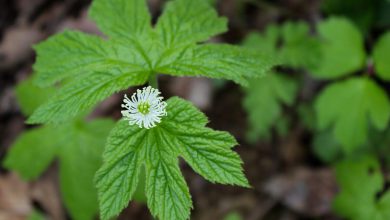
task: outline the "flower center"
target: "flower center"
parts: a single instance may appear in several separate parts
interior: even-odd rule
[[[150,110],[150,104],[147,102],[141,102],[138,106],[137,108],[139,112],[143,114],[144,115],[148,114]]]

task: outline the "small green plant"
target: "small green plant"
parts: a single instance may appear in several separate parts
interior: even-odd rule
[[[254,141],[260,138],[269,138],[273,127],[281,120],[287,120],[283,115],[283,105],[292,106],[298,94],[299,80],[302,76],[294,77],[294,75],[282,72],[283,70],[269,72],[265,77],[253,80],[244,90],[246,95],[243,102],[244,106],[248,113],[249,127],[248,137],[250,141]],[[310,34],[308,25],[302,22],[288,22],[280,26],[272,25],[267,28],[264,33],[253,32],[244,40],[243,45],[256,51],[264,51],[278,59],[283,66],[303,72],[302,69],[316,66],[321,56],[319,40]]]
[[[387,127],[390,114],[390,104],[385,91],[378,86],[375,82],[368,78],[364,77],[354,77],[345,81],[334,83],[328,87],[321,93],[316,102],[315,107],[318,114],[319,123],[318,126],[321,129],[326,129],[333,124],[333,133],[335,138],[339,142],[346,153],[351,153],[358,147],[366,143],[367,139],[368,127],[370,124],[376,128],[382,130]]]
[[[380,85],[390,80],[390,66],[388,60],[390,53],[390,32],[384,33],[374,44],[371,49],[371,53],[367,53],[364,44],[364,38],[357,27],[346,18],[332,17],[317,24],[315,35],[309,33],[308,27],[303,23],[288,23],[278,26],[269,26],[264,33],[254,33],[249,35],[243,43],[250,48],[266,51],[281,60],[282,70],[287,69],[290,76],[281,71],[270,73],[266,77],[252,81],[245,91],[244,106],[248,113],[250,128],[249,133],[252,140],[270,136],[273,127],[282,119],[289,116],[282,113],[285,106],[299,105],[297,112],[303,125],[313,133],[313,150],[322,160],[329,163],[336,162],[336,176],[341,191],[334,201],[334,211],[343,217],[354,220],[377,219],[389,219],[390,215],[387,210],[390,205],[389,193],[384,188],[385,181],[381,173],[378,158],[388,160],[388,139],[390,112],[390,103],[387,91]],[[314,78],[309,81],[314,82],[329,80],[329,84],[321,85],[319,93],[310,96],[305,99],[298,99],[299,104],[294,103],[299,93],[298,85],[304,83],[302,73],[308,73]]]
[[[292,72],[291,69],[299,73],[308,72],[316,79],[336,81],[322,89],[313,102],[316,116],[316,124],[309,129],[317,128],[319,133],[331,131],[333,137],[346,154],[350,154],[360,147],[368,143],[368,134],[371,129],[382,131],[387,128],[390,117],[390,101],[384,89],[373,79],[373,75],[384,81],[389,81],[390,67],[387,59],[390,49],[390,33],[385,33],[374,46],[369,59],[364,47],[364,38],[357,28],[349,21],[343,18],[333,17],[319,23],[317,27],[317,36],[310,35],[308,27],[303,23],[287,23],[281,26],[270,26],[263,34],[253,33],[244,41],[244,45],[257,50],[264,50],[279,58],[282,66]],[[298,92],[299,81],[302,81],[302,73],[295,77],[283,75],[279,73],[271,73],[266,77],[252,81],[246,92],[246,96],[243,103],[248,112],[252,137],[268,137],[272,127],[283,115],[282,109],[283,105],[292,106]],[[360,76],[347,77],[358,72]],[[367,70],[363,69],[367,63]]]
[[[94,174],[102,163],[101,155],[103,151],[106,138],[114,123],[111,119],[97,119],[86,122],[79,117],[60,125],[45,125],[33,128],[21,134],[11,147],[3,163],[6,168],[16,171],[25,180],[35,180],[41,175],[56,158],[59,160],[59,175],[61,195],[65,205],[73,219],[92,219],[98,210],[97,193],[93,183]],[[32,84],[31,80],[27,80],[17,86],[16,90],[17,98],[22,111],[27,115],[31,114],[35,108],[47,100],[55,89],[51,88],[40,89]]]
[[[69,137],[72,141],[84,141],[85,147],[79,145],[65,146],[58,151],[50,145],[48,158],[58,155],[63,163],[67,161],[66,157],[79,157],[84,155],[76,152],[75,147],[83,152],[99,155],[100,152],[90,152],[92,147],[96,147],[92,141],[102,140],[106,136],[98,133],[101,128],[107,129],[111,126],[102,125],[97,121],[72,123],[64,132],[53,125],[73,121],[80,115],[84,115],[98,103],[114,93],[132,86],[143,85],[148,82],[150,86],[139,91],[129,98],[125,95],[122,112],[123,119],[116,123],[108,137],[103,155],[103,164],[95,175],[101,219],[109,219],[117,215],[127,206],[139,184],[139,174],[145,172],[145,192],[148,206],[153,216],[163,220],[180,219],[189,219],[192,202],[188,187],[180,171],[178,157],[182,157],[196,172],[212,182],[250,187],[243,172],[241,158],[231,149],[238,143],[228,132],[216,131],[206,127],[208,121],[205,115],[188,102],[178,97],[174,97],[164,101],[158,90],[157,74],[165,74],[176,76],[202,76],[230,80],[243,85],[248,85],[248,79],[260,77],[276,63],[270,57],[257,52],[226,44],[215,44],[203,43],[211,37],[227,30],[227,20],[219,17],[208,1],[175,0],[167,2],[164,12],[153,27],[151,23],[151,18],[145,0],[117,0],[114,5],[111,0],[94,0],[90,10],[90,16],[107,37],[103,38],[74,31],[66,31],[52,37],[36,46],[37,58],[34,68],[36,72],[35,84],[45,87],[60,84],[60,89],[46,102],[38,107],[28,119],[28,124],[45,123],[44,131],[35,135],[40,138],[46,132],[56,133],[70,132]],[[92,205],[80,198],[80,203],[74,203],[72,213],[84,213],[83,206]],[[78,184],[77,175],[68,176],[67,184],[63,184],[64,188],[72,184]],[[90,163],[84,158],[71,158],[80,162],[77,167],[90,166],[80,163]],[[18,170],[17,162],[9,159],[9,167]],[[92,219],[91,212],[79,219]],[[74,129],[85,129],[85,135],[80,137],[80,132]],[[13,153],[22,147],[15,147],[10,153],[11,158]]]
[[[370,76],[366,71],[371,71],[362,69],[366,63],[366,54],[364,50],[363,37],[355,26],[346,19],[336,18],[332,18],[319,25],[320,33],[324,33],[323,51],[325,55],[317,72],[313,71],[313,75],[327,79],[333,79],[337,77],[345,77],[357,71],[365,75],[347,78],[331,84],[324,88],[318,96],[315,102],[315,109],[318,119],[318,129],[323,130],[331,128],[334,136],[346,153],[351,153],[357,148],[367,143],[367,135],[369,127],[379,130],[383,130],[387,128],[390,117],[390,101],[385,91]],[[375,74],[383,80],[388,80],[387,76],[390,74],[390,70],[384,60],[388,57],[389,50],[386,48],[390,39],[389,34],[385,34],[374,47],[372,57],[375,70]],[[329,74],[324,75],[328,70]],[[344,38],[339,37],[343,34]]]
[[[390,103],[388,95],[378,82],[389,80],[390,69],[387,60],[390,53],[390,36],[388,32],[381,36],[374,45],[370,57],[364,49],[364,40],[362,35],[352,23],[345,19],[333,18],[320,24],[320,32],[324,37],[323,51],[327,54],[324,58],[324,65],[330,67],[325,69],[333,70],[338,74],[314,74],[322,78],[329,79],[344,78],[325,87],[317,97],[314,105],[318,120],[317,128],[323,131],[330,130],[335,141],[340,143],[332,146],[337,146],[343,151],[344,161],[339,162],[336,166],[336,175],[341,191],[334,201],[334,210],[342,216],[352,220],[375,219],[390,219],[390,214],[387,210],[390,205],[389,193],[384,191],[384,180],[382,176],[378,158],[388,159],[386,155],[380,153],[381,145],[386,144],[386,137],[380,133],[389,134],[385,131],[389,128],[390,110]],[[359,76],[349,77],[354,73],[359,73]],[[363,156],[366,154],[373,154],[373,156]],[[375,140],[380,136],[380,141]],[[339,38],[342,34],[345,38]],[[364,68],[367,63],[368,67]]]

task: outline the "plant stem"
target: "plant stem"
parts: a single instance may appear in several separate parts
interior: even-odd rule
[[[158,89],[158,75],[156,74],[151,74],[148,81],[149,86],[154,87],[152,88]]]

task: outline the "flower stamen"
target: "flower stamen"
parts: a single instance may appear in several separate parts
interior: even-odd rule
[[[125,93],[122,106],[126,110],[122,110],[121,113],[125,120],[128,120],[130,125],[137,124],[140,128],[144,128],[148,129],[154,127],[161,122],[161,117],[166,116],[167,114],[166,109],[167,103],[161,100],[164,98],[159,96],[160,92],[150,86],[141,89],[143,90],[138,89],[136,93],[131,96],[131,100]]]
[[[140,103],[137,108],[138,108],[138,111],[143,114],[145,115],[149,113],[150,104],[147,102],[142,102],[144,103]]]

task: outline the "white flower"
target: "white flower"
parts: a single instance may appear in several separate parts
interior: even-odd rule
[[[161,122],[161,117],[168,115],[166,111],[167,102],[162,101],[163,97],[159,96],[160,93],[158,89],[155,89],[149,86],[142,89],[142,90],[138,89],[137,92],[132,95],[130,100],[125,93],[124,97],[122,107],[127,110],[120,111],[125,120],[128,120],[130,125],[137,124],[140,128],[144,128],[148,129],[154,127]]]

